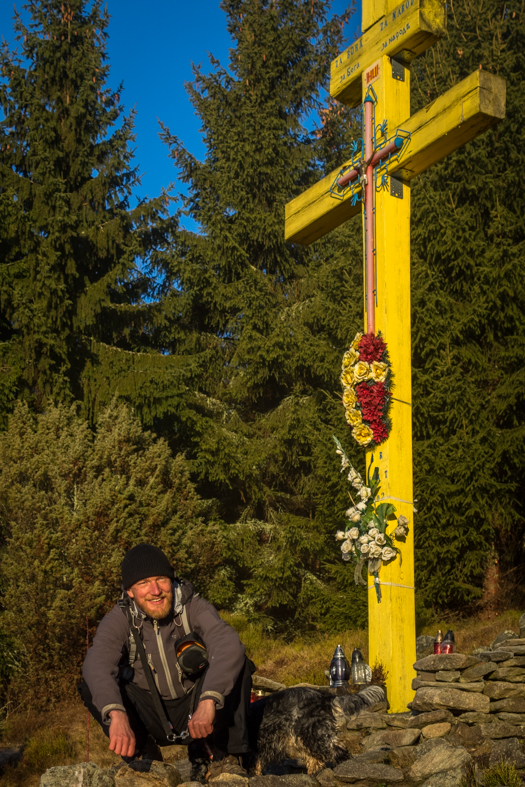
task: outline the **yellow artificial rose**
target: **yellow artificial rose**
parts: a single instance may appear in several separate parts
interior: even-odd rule
[[[362,415],[360,411],[356,409],[346,409],[345,412],[346,421],[350,426],[355,427],[359,426],[362,422]]]
[[[351,347],[344,355],[342,365],[343,371],[349,367],[359,360],[359,354],[356,350]]]
[[[370,378],[376,382],[384,382],[386,378],[388,367],[385,363],[377,361],[373,361],[370,365],[371,369],[370,374]]]
[[[353,372],[352,368],[347,368],[342,374],[340,379],[342,384],[345,389],[353,385]]]
[[[343,403],[344,407],[349,409],[354,408],[357,401],[357,397],[355,391],[352,387],[345,387],[343,394]]]
[[[364,424],[354,427],[352,431],[352,434],[354,438],[359,445],[364,446],[368,445],[372,441],[373,437],[373,433],[371,429]]]
[[[363,361],[359,361],[353,368],[353,379],[355,383],[359,383],[368,379],[370,375],[370,366],[367,362]]]
[[[358,332],[355,337],[350,346],[350,349],[355,349],[353,350],[358,351],[359,344],[362,338],[363,334],[359,332]]]

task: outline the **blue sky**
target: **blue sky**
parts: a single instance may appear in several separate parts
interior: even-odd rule
[[[123,102],[127,110],[137,108],[135,161],[142,175],[142,184],[137,195],[154,197],[171,182],[176,182],[176,171],[167,156],[169,150],[159,141],[157,117],[166,123],[172,132],[178,135],[188,149],[198,157],[203,157],[204,151],[199,132],[199,122],[185,92],[184,83],[192,78],[191,63],[202,63],[206,68],[208,51],[226,65],[231,40],[225,28],[225,16],[219,6],[219,0],[202,0],[198,3],[167,0],[148,2],[141,0],[107,0],[110,16],[108,52],[111,69],[110,85],[116,87],[120,82],[124,83]],[[0,35],[14,45],[12,26],[13,4],[9,0],[0,0]],[[361,18],[361,0],[344,31],[348,38],[353,40]],[[332,11],[339,14],[350,4],[350,0],[333,0]],[[21,9],[23,3],[17,3],[17,9]]]

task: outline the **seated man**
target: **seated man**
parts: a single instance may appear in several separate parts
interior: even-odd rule
[[[176,579],[173,568],[162,550],[149,544],[141,544],[128,551],[122,562],[122,598],[101,621],[83,666],[84,681],[79,688],[83,701],[110,740],[109,748],[127,760],[140,756],[162,760],[158,747],[181,741],[180,735],[190,735],[184,742],[197,741],[204,744],[209,755],[220,752],[239,756],[250,752],[246,722],[250,698],[252,663],[245,658],[245,650],[235,630],[222,620],[213,606],[198,595],[189,582]],[[177,657],[176,644],[190,632],[199,635],[207,653],[208,665],[200,677],[186,675],[181,668],[181,654]],[[193,765],[201,756],[199,773],[194,770],[193,778],[202,777],[203,747],[194,747]],[[132,626],[140,639],[138,643],[133,639]]]

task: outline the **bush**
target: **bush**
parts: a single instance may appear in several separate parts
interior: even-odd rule
[[[125,552],[136,544],[149,541],[164,549],[180,574],[194,580],[203,592],[212,585],[221,559],[221,538],[218,528],[204,523],[202,505],[190,481],[184,456],[173,457],[166,443],[143,429],[128,406],[113,404],[102,414],[94,433],[77,414],[75,407],[49,405],[43,414],[34,417],[25,405],[17,404],[6,433],[0,436],[0,525],[3,541],[0,559],[3,610],[0,617],[1,634],[17,657],[19,667],[11,675],[10,698],[38,700],[68,695],[76,684],[86,647],[86,633],[91,639],[96,625],[120,595],[120,563]]]

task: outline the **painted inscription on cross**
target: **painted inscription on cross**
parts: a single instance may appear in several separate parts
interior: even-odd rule
[[[377,603],[373,582],[369,580],[369,663],[381,662],[388,673],[387,688],[392,712],[403,712],[413,696],[412,684],[415,655],[412,452],[410,320],[410,183],[416,176],[499,121],[505,114],[505,80],[479,69],[417,113],[410,115],[410,62],[446,33],[445,6],[443,0],[407,0],[399,4],[390,0],[363,0],[362,36],[334,60],[331,69],[331,95],[351,107],[363,104],[363,142],[348,161],[285,206],[285,238],[306,246],[359,213],[364,218],[365,296],[365,330],[381,331],[387,343],[395,379],[395,397],[391,408],[392,429],[387,441],[367,454],[366,464],[379,472],[384,500],[393,502],[398,513],[407,517],[411,525],[406,543],[402,545],[402,564],[398,559],[380,569],[382,603]]]

